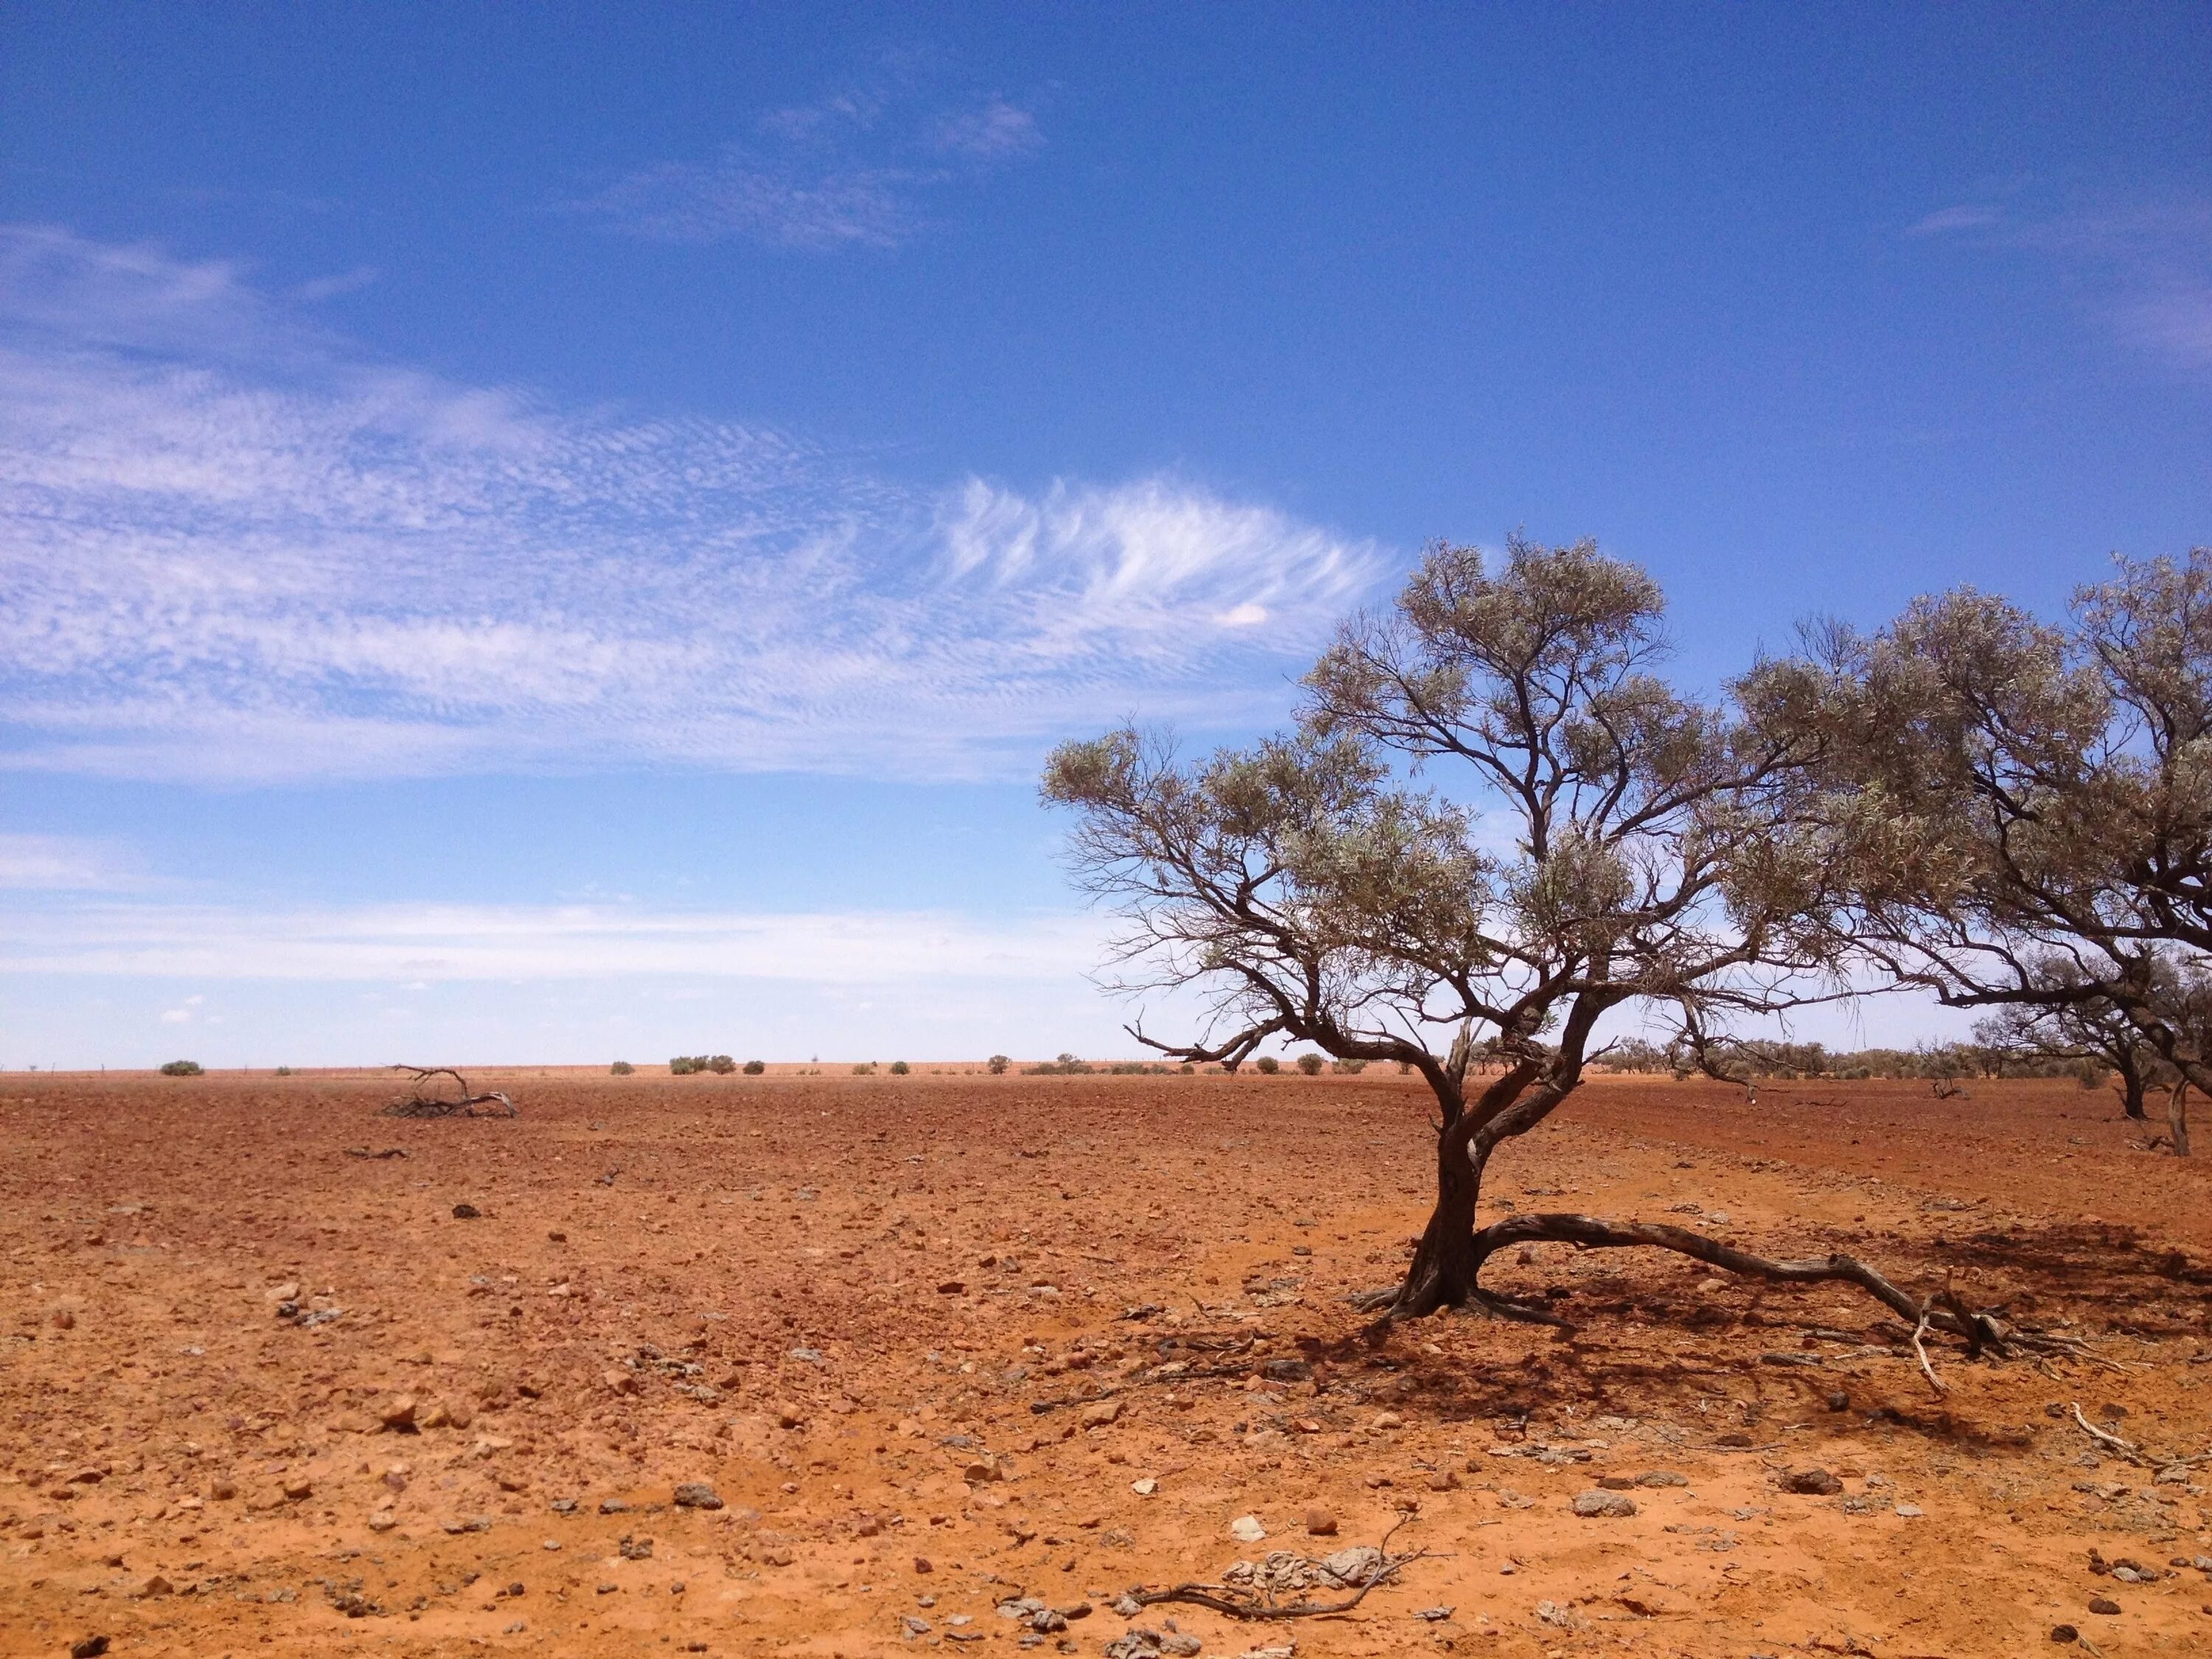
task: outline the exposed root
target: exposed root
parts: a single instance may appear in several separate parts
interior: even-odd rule
[[[1235,1585],[1189,1582],[1156,1589],[1137,1586],[1125,1592],[1121,1601],[1139,1607],[1170,1603],[1199,1606],[1239,1620],[1259,1621],[1316,1617],[1347,1613],[1357,1607],[1373,1589],[1395,1578],[1404,1567],[1428,1555],[1428,1551],[1417,1551],[1395,1557],[1387,1551],[1391,1536],[1411,1517],[1403,1514],[1384,1534],[1376,1547],[1378,1559],[1364,1583],[1348,1597],[1332,1602],[1317,1602],[1309,1599],[1279,1604],[1266,1589],[1247,1589]]]
[[[1911,1324],[1924,1368],[1940,1392],[1942,1387],[1926,1362],[1921,1340],[1931,1329],[1964,1340],[1971,1358],[1986,1349],[2006,1358],[2017,1352],[2092,1358],[2080,1338],[2020,1329],[2000,1319],[1993,1310],[1969,1309],[1948,1284],[1926,1298],[1917,1298],[1865,1263],[1843,1253],[1799,1260],[1768,1259],[1678,1226],[1661,1223],[1615,1221],[1570,1212],[1516,1214],[1479,1230],[1474,1238],[1479,1261],[1509,1246],[1526,1243],[1565,1243],[1581,1249],[1657,1248],[1683,1254],[1731,1273],[1789,1284],[1841,1283],[1854,1285]],[[1555,1316],[1476,1291],[1468,1300],[1504,1318],[1529,1318],[1571,1329]],[[1385,1311],[1376,1330],[1402,1316],[1394,1310]]]
[[[410,1097],[386,1108],[384,1115],[406,1118],[473,1117],[480,1115],[477,1109],[495,1103],[501,1110],[496,1115],[513,1117],[520,1114],[507,1094],[498,1091],[471,1093],[464,1076],[453,1067],[420,1067],[396,1063],[391,1069],[410,1072],[415,1090]],[[425,1091],[432,1079],[442,1077],[453,1078],[459,1091],[460,1098],[450,1099],[426,1094]]]
[[[1935,1392],[1940,1395],[1947,1392],[1946,1386],[1936,1375],[1928,1357],[1923,1340],[1929,1328],[1927,1304],[1923,1304],[1920,1317],[1911,1335],[1911,1343],[1920,1367]]]

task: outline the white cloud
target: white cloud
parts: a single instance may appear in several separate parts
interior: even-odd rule
[[[2081,301],[2111,331],[2135,348],[2191,376],[2212,370],[2212,201],[2185,198],[2149,201],[2106,198],[2041,205],[2016,202],[2006,210],[1978,204],[1954,206],[1931,214],[1907,229],[1912,236],[1962,236],[1969,245],[2028,252],[2056,263]]]
[[[272,911],[219,906],[139,903],[29,908],[0,915],[0,973],[304,981],[387,981],[404,988],[458,981],[532,981],[667,975],[715,980],[738,978],[848,986],[1079,976],[1102,958],[1105,922],[1090,915],[1048,916],[999,923],[935,912],[800,913],[661,912],[622,907],[399,904]],[[163,1015],[171,1023],[185,1023],[204,1000],[196,994]]]
[[[701,420],[613,420],[556,409],[512,388],[464,386],[368,359],[253,291],[234,270],[35,230],[0,231],[0,764],[115,775],[247,780],[410,775],[543,764],[649,763],[912,775],[1005,775],[1027,769],[1044,740],[1133,711],[1216,727],[1273,717],[1285,669],[1382,573],[1379,549],[1174,478],[1017,490],[974,479],[939,491],[898,484],[819,447],[766,429]]]
[[[926,88],[910,82],[845,90],[811,104],[775,110],[758,118],[750,137],[725,143],[708,157],[662,159],[635,167],[562,205],[618,231],[651,240],[702,244],[740,238],[787,250],[822,252],[853,246],[890,247],[906,240],[925,222],[925,203],[942,189],[1043,146],[1034,113],[998,96],[930,114],[921,107]]]
[[[939,150],[981,160],[996,160],[1027,153],[1044,143],[1033,114],[1004,100],[994,97],[975,108],[950,112],[939,118],[933,132],[933,142]]]
[[[137,864],[124,850],[107,842],[76,836],[0,832],[0,890],[118,891],[142,886],[143,878]]]

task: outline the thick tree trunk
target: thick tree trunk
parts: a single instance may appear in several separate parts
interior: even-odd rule
[[[1463,1119],[1438,1135],[1437,1197],[1431,1218],[1397,1293],[1387,1310],[1390,1318],[1420,1318],[1443,1308],[1465,1306],[1476,1295],[1475,1282],[1481,1259],[1475,1248],[1474,1222],[1481,1173],[1468,1158],[1469,1121]]]

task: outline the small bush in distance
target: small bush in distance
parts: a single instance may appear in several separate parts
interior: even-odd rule
[[[295,1074],[295,1069],[288,1066],[280,1066],[275,1068],[274,1074],[278,1077],[289,1077]]]
[[[671,1073],[677,1075],[688,1075],[706,1072],[709,1066],[709,1057],[703,1055],[693,1056],[679,1056],[672,1058],[669,1063]]]
[[[911,1069],[908,1062],[901,1060],[891,1062],[888,1069],[890,1074],[900,1076],[908,1075]]]
[[[737,1064],[732,1056],[726,1054],[716,1054],[707,1060],[707,1069],[718,1075],[728,1075],[737,1071]]]
[[[876,1070],[873,1062],[855,1063],[852,1067],[852,1074],[857,1076],[872,1075]]]
[[[632,1063],[618,1060],[611,1065],[610,1074],[616,1076],[629,1076],[633,1074],[635,1068]]]
[[[1363,1072],[1367,1063],[1364,1058],[1335,1059],[1330,1062],[1330,1070],[1336,1074],[1357,1075]]]
[[[1273,1056],[1261,1056],[1255,1061],[1255,1069],[1264,1075],[1273,1075],[1278,1073],[1280,1068],[1279,1060]]]
[[[1008,1069],[1011,1063],[1009,1057],[1004,1054],[992,1054],[987,1061],[987,1069],[991,1075],[1003,1075]]]
[[[759,1076],[765,1073],[764,1062],[755,1058],[745,1062],[741,1069],[744,1074],[749,1076]]]
[[[1297,1055],[1295,1063],[1299,1072],[1309,1077],[1318,1076],[1322,1070],[1325,1063],[1323,1056],[1316,1053],[1308,1052]]]
[[[159,1069],[162,1075],[178,1077],[203,1075],[203,1068],[199,1063],[188,1060],[177,1060],[163,1064]]]

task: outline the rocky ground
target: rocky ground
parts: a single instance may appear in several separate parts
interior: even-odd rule
[[[1391,1279],[1424,1216],[1426,1105],[1400,1078],[1000,1078],[924,1069],[912,1077],[494,1074],[522,1109],[517,1119],[395,1121],[384,1077],[5,1075],[0,1088],[0,1652],[43,1654],[884,1654],[915,1650],[1158,1654],[2008,1654],[2052,1650],[2053,1632],[2096,1653],[2212,1652],[2212,1226],[2205,1167],[2136,1149],[2108,1098],[2068,1085],[1981,1085],[1948,1103],[1904,1084],[1779,1084],[1753,1108],[1721,1085],[1602,1080],[1492,1166],[1495,1200],[1692,1224],[1767,1254],[1858,1253],[1902,1279],[2086,1339],[2094,1359],[1987,1363],[1936,1344],[1939,1394],[1883,1310],[1851,1291],[1765,1289],[1655,1253],[1526,1250],[1498,1266],[1497,1288],[1549,1300],[1576,1333],[1449,1316],[1365,1345],[1346,1293]],[[1220,1600],[1346,1600],[1378,1571],[1377,1545],[1400,1564],[1346,1615],[1249,1623],[1191,1602],[1136,1606],[1130,1588],[1200,1581]]]

